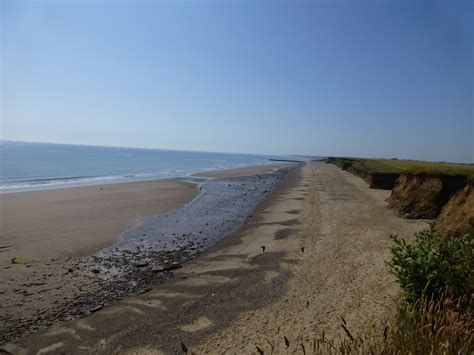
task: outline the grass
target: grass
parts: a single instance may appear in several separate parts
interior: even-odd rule
[[[388,169],[392,169],[400,171],[404,173],[419,174],[433,174],[452,175],[469,176],[474,175],[474,165],[470,164],[463,164],[441,163],[411,160],[400,160],[378,159],[372,159],[369,161],[374,162],[381,167],[388,167]]]
[[[454,299],[447,296],[437,300],[424,297],[413,304],[399,304],[384,322],[378,324],[370,323],[361,335],[351,333],[350,327],[342,317],[341,327],[345,335],[337,339],[327,339],[324,334],[304,342],[298,341],[293,341],[285,336],[281,340],[283,347],[271,342],[267,339],[268,346],[255,348],[259,354],[287,354],[291,353],[321,355],[360,355],[364,354],[383,355],[422,354],[460,354],[472,354],[474,350],[474,314],[472,308],[467,309],[463,306],[467,300],[459,299]]]
[[[392,173],[420,175],[421,174],[439,175],[460,176],[465,176],[472,182],[474,182],[474,164],[459,164],[439,162],[431,162],[412,160],[384,159],[345,158],[328,158],[327,162],[337,165],[341,167],[345,163],[350,163],[357,169],[366,173],[372,174],[375,173]]]
[[[345,332],[346,336],[337,340],[329,340],[322,336],[313,340],[311,344],[299,344],[298,348],[303,349],[305,354],[375,354],[379,355],[392,354],[471,354],[474,350],[474,318],[472,309],[466,310],[459,306],[464,300],[455,300],[447,296],[438,300],[422,298],[414,304],[406,304],[398,306],[397,310],[390,316],[388,320],[378,325],[370,324],[366,331],[360,336],[351,333],[344,319],[341,325]]]

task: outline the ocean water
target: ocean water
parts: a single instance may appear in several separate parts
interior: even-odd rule
[[[259,155],[195,152],[149,149],[142,149],[107,147],[55,144],[0,141],[0,192],[4,193],[13,192],[120,182],[147,180],[176,177],[185,177],[197,172],[271,163],[270,158],[287,158],[289,157]]]

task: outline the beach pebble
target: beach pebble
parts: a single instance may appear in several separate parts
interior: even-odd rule
[[[157,273],[163,272],[167,270],[166,269],[165,267],[160,267],[162,266],[158,267],[152,268],[152,272]]]
[[[149,262],[147,261],[142,261],[134,263],[134,266],[137,267],[142,268],[140,267],[145,267],[149,265]]]
[[[169,270],[173,270],[181,268],[182,266],[181,264],[177,262],[172,262],[174,263],[170,263],[172,264],[166,268]]]
[[[93,308],[92,307],[89,311],[92,313],[94,313],[102,309],[103,307],[103,305],[98,305],[100,306],[97,306]]]

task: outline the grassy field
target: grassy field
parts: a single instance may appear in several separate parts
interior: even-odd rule
[[[459,176],[464,176],[468,177],[470,181],[474,181],[474,164],[459,164],[428,162],[424,161],[408,160],[386,159],[374,159],[352,158],[328,158],[328,162],[342,167],[345,164],[352,164],[353,167],[367,173],[401,173],[418,175],[421,174],[425,174]]]

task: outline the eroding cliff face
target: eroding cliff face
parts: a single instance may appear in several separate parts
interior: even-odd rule
[[[401,217],[413,219],[436,219],[437,228],[443,238],[449,238],[474,230],[474,182],[468,182],[467,176],[462,175],[454,176],[446,174],[434,174],[406,173],[401,175],[397,172],[370,170],[355,159],[349,158],[328,158],[328,162],[336,165],[345,170],[362,178],[369,183],[370,188],[381,189],[391,189],[392,193],[388,200],[388,207],[394,209]]]
[[[442,209],[437,221],[437,227],[442,237],[447,238],[464,233],[468,232],[474,229],[474,185],[469,184],[454,195]]]
[[[340,167],[344,170],[349,172],[362,178],[369,183],[369,188],[390,190],[393,188],[395,182],[400,175],[399,173],[378,173],[366,172],[362,170],[358,169],[352,163],[348,162],[349,163],[345,163]]]
[[[369,187],[372,188],[377,189],[392,190],[394,186],[397,179],[399,178],[400,174],[396,173],[374,173],[369,175],[364,179],[369,183]]]
[[[419,175],[401,175],[395,182],[391,195],[387,201],[389,202],[389,207],[395,209],[402,217],[414,219],[422,218],[425,219],[434,219],[439,215],[443,207],[454,194],[466,184],[466,178],[461,176],[441,176]]]

